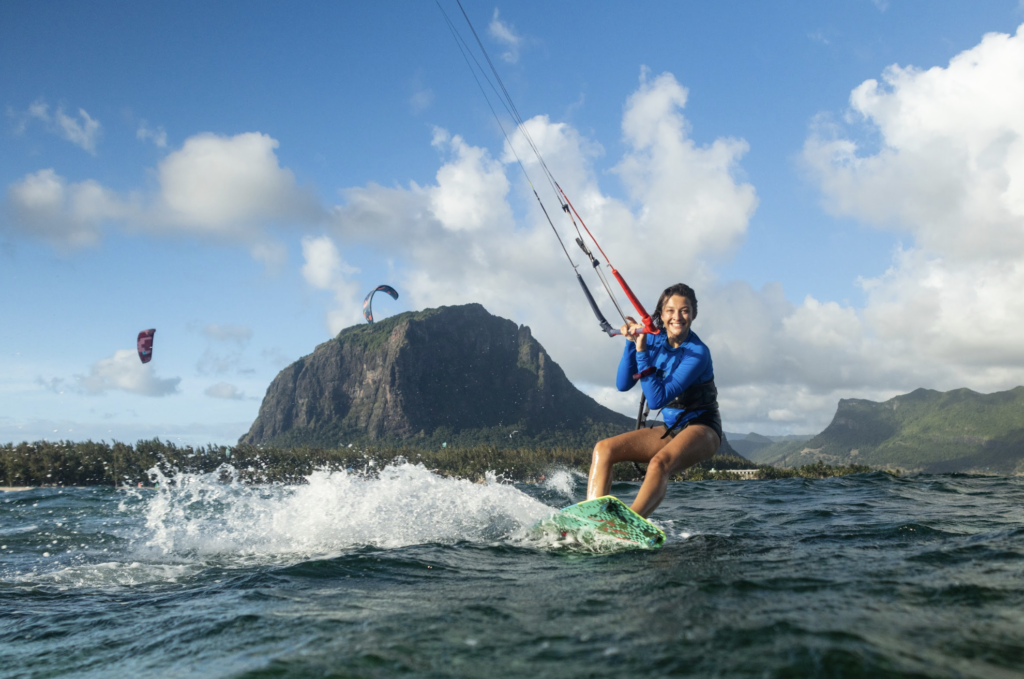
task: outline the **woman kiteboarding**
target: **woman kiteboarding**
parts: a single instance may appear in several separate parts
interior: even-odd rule
[[[648,464],[645,478],[631,508],[642,517],[648,517],[664,498],[669,479],[684,470],[713,456],[721,444],[722,430],[710,350],[690,328],[697,314],[697,298],[691,287],[680,283],[667,288],[660,296],[653,317],[654,325],[662,332],[655,334],[645,333],[645,326],[628,316],[620,332],[628,339],[617,372],[617,389],[627,392],[639,382],[650,409],[661,409],[665,426],[640,429],[599,441],[594,448],[588,481],[587,500],[609,495],[612,479],[612,468],[615,463],[628,461]]]
[[[661,546],[666,538],[663,532],[644,519],[662,502],[670,476],[714,455],[723,439],[710,354],[707,348],[689,327],[697,312],[697,299],[691,287],[679,283],[663,292],[653,315],[649,315],[621,273],[617,270],[549,168],[460,1],[455,0],[475,41],[465,40],[438,0],[438,7],[491,112],[557,240],[603,333],[611,337],[623,335],[628,339],[616,381],[620,391],[628,391],[640,380],[644,394],[637,431],[600,441],[594,449],[586,500],[558,513],[562,538],[583,528],[647,547]],[[538,167],[571,225],[577,243],[624,323],[618,331],[608,322],[583,278],[562,237],[516,150],[525,146],[536,156]],[[648,462],[646,478],[630,512],[617,498],[609,497],[612,466],[619,461]],[[657,429],[642,428],[646,403],[661,410],[668,426]],[[640,320],[625,316],[609,279],[613,279],[634,308]],[[488,88],[521,135],[516,145],[491,100]],[[604,263],[591,251],[588,241],[593,244]]]

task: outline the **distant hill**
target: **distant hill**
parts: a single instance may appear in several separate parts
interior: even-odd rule
[[[738,453],[749,459],[753,460],[759,450],[770,446],[774,443],[769,437],[751,432],[745,435],[739,436],[729,435],[729,440],[732,447]]]
[[[634,419],[612,411],[577,389],[526,327],[488,313],[479,303],[398,314],[373,324],[352,326],[283,370],[270,384],[255,422],[239,443],[285,446],[310,445],[333,448],[351,443],[427,447],[488,445],[502,447],[589,447],[600,439],[633,429]]]
[[[777,455],[778,451],[787,450],[793,446],[784,445],[793,442],[801,443],[814,437],[811,435],[789,435],[767,436],[752,432],[745,434],[726,433],[726,435],[732,448],[738,453],[752,461],[757,462]]]
[[[881,403],[859,399],[841,399],[834,419],[824,431],[807,441],[780,442],[757,450],[753,459],[759,463],[780,466],[799,466],[821,460],[830,464],[857,464],[933,473],[968,471],[1010,474],[1024,473],[1024,386],[1007,391],[983,395],[965,388],[943,393],[922,388]]]

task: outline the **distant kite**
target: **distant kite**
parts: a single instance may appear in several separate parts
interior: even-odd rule
[[[396,300],[398,299],[399,295],[395,289],[388,285],[379,285],[370,292],[366,297],[363,304],[363,314],[368,323],[372,324],[374,321],[372,313],[372,298],[376,292],[381,291],[386,293]]]
[[[137,342],[138,355],[143,364],[148,363],[152,358],[152,351],[155,329],[142,330],[138,335]]]

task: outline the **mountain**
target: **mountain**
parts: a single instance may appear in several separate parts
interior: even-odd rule
[[[814,435],[802,435],[796,434],[767,436],[752,432],[745,434],[738,434],[726,431],[726,436],[733,449],[750,460],[759,463],[766,459],[776,457],[782,450],[791,451],[795,446],[779,445],[793,442],[804,442],[811,439]],[[797,446],[798,450],[803,446]]]
[[[729,441],[733,449],[738,453],[750,459],[754,459],[752,455],[756,457],[758,451],[771,446],[773,443],[772,438],[751,432],[745,435],[736,436],[732,434],[728,435]]]
[[[1024,472],[1024,386],[1008,391],[984,394],[965,389],[944,392],[922,389],[880,403],[861,399],[840,399],[835,417],[824,431],[807,441],[780,442],[758,451],[757,462],[780,466],[797,466],[822,460],[831,464],[859,464],[933,473],[967,471],[1016,474]]]
[[[352,326],[284,369],[270,384],[255,422],[239,443],[285,446],[310,445],[332,448],[353,443],[431,447],[469,445],[590,447],[599,439],[633,429],[633,419],[604,407],[576,388],[526,327],[490,314],[479,303],[398,314],[373,324]]]

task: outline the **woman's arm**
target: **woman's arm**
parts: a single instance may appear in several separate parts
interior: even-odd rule
[[[706,350],[697,350],[687,349],[682,360],[671,374],[660,377],[655,373],[647,375],[641,378],[641,387],[652,410],[663,408],[682,393],[689,386],[697,381],[707,366],[709,355]],[[641,372],[648,367],[647,363],[649,352],[635,353],[637,366]]]
[[[637,365],[637,354],[635,342],[627,340],[625,344],[624,351],[619,364],[616,379],[616,385],[619,391],[625,392],[631,389],[636,384],[636,380],[632,377],[639,372]]]

